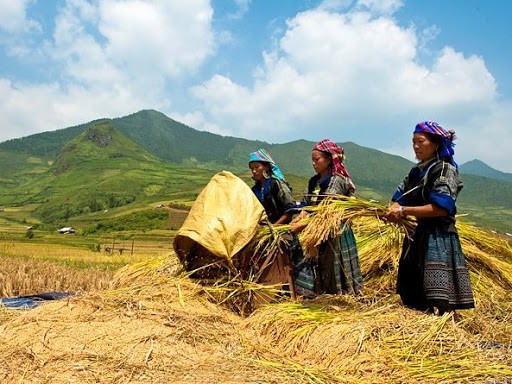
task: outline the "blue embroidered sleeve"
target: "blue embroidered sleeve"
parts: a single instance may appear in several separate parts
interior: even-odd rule
[[[443,193],[432,193],[429,197],[430,202],[448,211],[448,214],[451,216],[456,214],[456,210],[455,201],[451,196]]]
[[[431,203],[435,204],[447,210],[450,215],[456,215],[456,208],[455,204],[459,192],[462,187],[462,183],[460,177],[456,168],[449,164],[449,167],[446,172],[435,181],[428,199]]]
[[[397,188],[397,189],[393,195],[391,200],[394,202],[399,200],[402,196],[404,192],[405,179],[399,185]]]
[[[392,197],[391,201],[392,200],[394,202],[398,200],[399,200],[403,193],[403,192],[397,189],[397,190]]]

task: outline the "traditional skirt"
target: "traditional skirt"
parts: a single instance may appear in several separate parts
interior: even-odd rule
[[[405,305],[420,310],[427,310],[436,307],[451,310],[473,308],[474,304],[473,294],[468,270],[457,233],[444,231],[439,227],[424,227],[417,229],[412,241],[405,239],[399,265],[397,291]]]
[[[309,296],[313,296],[317,294],[358,293],[362,287],[362,277],[355,238],[351,228],[345,226],[341,234],[326,241],[318,246],[318,258],[311,258],[303,255],[300,244],[294,244],[292,249],[294,268],[294,276],[296,291],[298,295]]]

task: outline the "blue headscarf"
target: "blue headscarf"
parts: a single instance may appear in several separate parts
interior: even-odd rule
[[[437,152],[440,159],[447,158],[452,165],[458,168],[458,166],[453,157],[454,155],[454,151],[453,147],[456,145],[452,142],[456,138],[454,130],[447,131],[442,127],[438,123],[430,121],[425,121],[417,124],[413,133],[427,133],[432,134],[437,136],[441,136],[441,142]]]
[[[262,162],[269,163],[271,166],[272,175],[276,178],[281,180],[285,180],[285,178],[283,174],[280,169],[270,155],[263,149],[259,149],[249,155],[249,163],[254,161],[258,162]]]

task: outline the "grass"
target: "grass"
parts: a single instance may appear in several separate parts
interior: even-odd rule
[[[353,202],[362,214],[349,210],[351,223],[357,238],[365,286],[361,296],[335,295],[293,302],[283,295],[271,305],[263,305],[247,316],[237,316],[233,310],[233,302],[249,296],[248,291],[274,292],[272,287],[243,283],[235,279],[210,285],[200,284],[183,273],[171,248],[173,232],[169,229],[157,229],[144,232],[128,231],[115,234],[116,242],[126,248],[135,240],[135,254],[104,253],[104,246],[114,242],[114,233],[91,236],[50,234],[36,229],[34,239],[25,239],[17,221],[3,221],[13,232],[0,241],[0,271],[3,294],[25,294],[51,290],[69,290],[81,292],[80,296],[48,304],[27,312],[0,310],[0,382],[167,382],[199,383],[210,382],[239,383],[471,383],[506,382],[512,375],[512,250],[508,242],[461,219],[459,229],[464,251],[467,255],[476,302],[476,309],[439,317],[404,308],[394,292],[402,232],[400,228],[382,223],[377,218],[380,207],[377,203]],[[266,233],[260,240],[279,244],[279,236],[287,227],[281,225]],[[166,200],[166,209],[182,212],[179,200]],[[118,208],[110,216],[124,218],[128,212]],[[101,242],[102,252],[92,252],[88,246]],[[131,212],[145,211],[151,206],[131,206]],[[312,231],[312,242],[319,240]]]
[[[1,312],[0,355],[4,358],[0,370],[0,382],[13,382],[23,380],[30,382],[165,382],[171,376],[176,383],[202,383],[206,382],[243,383],[454,383],[467,382],[476,383],[505,382],[512,373],[512,361],[507,349],[511,337],[499,339],[497,329],[506,327],[508,309],[501,304],[491,311],[503,310],[504,321],[500,326],[495,320],[480,329],[474,328],[474,318],[485,317],[489,308],[481,305],[490,290],[477,290],[478,307],[457,318],[450,314],[438,317],[403,308],[396,297],[377,292],[374,278],[367,279],[368,289],[364,295],[355,297],[346,295],[324,296],[308,301],[293,302],[284,298],[281,302],[261,307],[247,317],[236,316],[226,305],[219,305],[219,287],[199,284],[180,272],[177,260],[173,255],[165,255],[125,267],[115,274],[110,289],[93,292],[9,317]],[[504,294],[510,298],[510,290]]]
[[[118,241],[116,251],[110,253],[102,252],[95,252],[85,248],[74,245],[30,243],[26,242],[0,241],[0,297],[34,294],[46,291],[67,291],[82,292],[99,289],[105,289],[109,287],[115,272],[125,266],[152,259],[159,255],[171,252],[170,246],[165,242],[146,241],[138,243],[132,255],[130,247],[120,254],[118,250],[122,247],[123,241]]]

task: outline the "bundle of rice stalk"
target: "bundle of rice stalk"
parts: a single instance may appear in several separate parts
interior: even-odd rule
[[[278,297],[285,300],[285,293],[282,289],[282,285],[272,285],[260,284],[253,278],[243,279],[239,276],[235,276],[230,279],[221,280],[209,285],[205,285],[201,288],[210,301],[216,304],[226,306],[237,314],[244,316],[248,315],[253,312],[260,301],[263,302],[276,301]]]
[[[398,268],[398,262],[401,251],[401,247],[404,235],[400,227],[386,224],[379,220],[375,220],[371,218],[364,217],[355,221],[352,226],[357,237],[357,243],[359,256],[363,273],[370,274],[376,271],[394,269]]]
[[[254,243],[250,246],[255,252],[264,253],[268,252],[268,250],[273,248],[280,247],[284,244],[288,244],[288,240],[284,240],[284,236],[290,233],[290,225],[286,224],[276,225],[268,224],[261,226],[256,237],[255,238]]]
[[[512,289],[512,264],[501,259],[477,246],[469,239],[462,237],[461,242],[462,248],[467,259],[470,270],[477,274],[483,273],[493,277],[493,285],[498,284],[508,289]]]
[[[512,262],[512,247],[509,242],[499,237],[493,233],[479,228],[473,225],[468,224],[462,220],[458,220],[457,225],[459,236],[469,244],[470,243],[474,245],[481,250],[492,255],[509,262]]]
[[[370,307],[349,297],[330,298],[330,303],[292,304],[288,303],[270,306],[257,310],[247,321],[244,328],[249,335],[248,339],[257,354],[264,360],[282,356],[326,372],[347,382],[439,382],[457,382],[464,380],[470,382],[505,379],[512,373],[510,366],[511,359],[506,350],[495,351],[491,354],[483,353],[479,347],[479,337],[471,334],[454,322],[451,313],[441,317],[425,315],[394,305],[385,305]],[[267,345],[273,345],[272,351],[268,351]]]
[[[355,197],[349,197],[341,195],[336,196],[324,199],[319,205],[304,208],[308,211],[312,213],[308,225],[300,235],[300,239],[306,254],[312,257],[316,255],[315,249],[319,245],[331,237],[341,234],[345,226],[351,226],[355,221],[365,217],[377,219],[385,215],[388,211],[387,206],[377,202]],[[397,225],[407,234],[411,233],[414,227],[414,221],[408,218],[398,223],[391,225]]]

